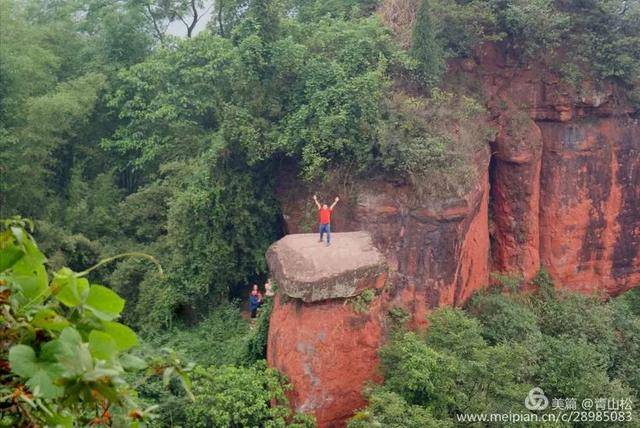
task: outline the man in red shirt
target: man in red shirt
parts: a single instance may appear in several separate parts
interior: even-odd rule
[[[317,195],[313,195],[314,201],[319,211],[319,219],[320,225],[319,229],[320,233],[320,238],[319,242],[323,242],[323,236],[326,231],[327,235],[327,246],[329,246],[331,238],[330,223],[331,214],[334,208],[339,201],[339,197],[336,197],[332,205],[329,207],[325,204],[320,204],[317,199]]]

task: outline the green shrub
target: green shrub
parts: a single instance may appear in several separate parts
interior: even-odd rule
[[[150,418],[151,408],[143,409],[132,386],[126,380],[127,373],[147,369],[147,377],[162,374],[169,381],[176,373],[184,386],[188,387],[184,369],[178,361],[160,361],[150,364],[128,352],[138,344],[138,338],[134,331],[117,321],[126,302],[109,288],[89,282],[86,277],[90,270],[77,273],[66,267],[59,269],[50,279],[44,266],[45,256],[41,253],[30,234],[24,228],[25,222],[15,220],[4,222],[0,235],[0,304],[3,309],[0,318],[0,358],[4,372],[0,380],[0,405],[3,415],[1,423],[16,426],[65,426],[98,424],[133,425]]]
[[[580,338],[574,338],[570,336],[552,337],[546,336],[544,340],[539,373],[537,377],[539,384],[543,386],[544,391],[552,397],[575,397],[581,399],[599,396],[607,396],[605,392],[608,388],[609,380],[607,373],[607,368],[609,364],[609,356],[599,352],[597,347]]]
[[[520,296],[497,294],[481,294],[474,297],[469,304],[468,311],[476,317],[482,324],[482,334],[489,344],[495,345],[499,343],[523,341],[528,338],[532,341],[541,341],[541,334],[536,313]]]
[[[407,309],[403,307],[399,306],[392,306],[388,312],[390,317],[395,326],[399,327],[404,326],[405,323],[410,320],[411,316]]]
[[[273,307],[273,298],[266,298],[260,308],[259,315],[255,326],[246,343],[246,353],[242,359],[247,363],[252,363],[258,360],[265,359],[266,357],[270,317]]]
[[[497,281],[502,288],[506,291],[516,292],[520,290],[524,286],[526,282],[522,274],[517,275],[505,274],[504,273],[492,272],[490,276],[493,280]]]
[[[476,353],[481,351],[487,346],[482,336],[482,325],[475,319],[470,317],[462,311],[457,309],[446,308],[434,312],[429,318],[429,329],[426,341],[427,345],[437,350],[451,353],[461,358],[472,358]]]
[[[266,367],[263,362],[250,367],[236,367],[230,366],[210,367],[206,369],[198,369],[194,372],[193,391],[197,398],[195,402],[187,404],[185,410],[187,425],[193,427],[209,427],[213,426],[238,427],[261,426],[270,427],[285,426],[290,413],[284,393],[287,388],[283,378],[275,371]]]
[[[481,294],[474,297],[466,312],[456,309],[438,309],[429,316],[429,327],[424,337],[414,333],[396,332],[380,352],[381,366],[385,379],[384,384],[367,391],[370,401],[368,406],[356,413],[350,423],[351,427],[383,425],[402,426],[402,415],[406,415],[407,425],[448,426],[460,413],[525,413],[524,399],[533,387],[541,387],[549,399],[573,397],[577,399],[604,397],[633,400],[638,393],[638,358],[640,351],[640,319],[628,303],[636,297],[623,296],[615,301],[605,302],[579,295],[559,295],[539,293],[532,295]]]
[[[78,233],[71,234],[65,229],[45,221],[37,223],[37,228],[35,234],[39,242],[42,242],[42,250],[50,255],[46,263],[50,269],[54,271],[66,266],[78,271],[97,263],[103,251],[102,245],[95,241],[92,241],[82,234]]]
[[[375,291],[371,289],[366,289],[360,294],[350,299],[351,305],[356,313],[364,313],[368,312],[371,303],[376,296]]]
[[[386,113],[385,120],[379,124],[377,150],[379,154],[375,162],[391,175],[405,177],[416,189],[417,193],[423,197],[450,197],[454,195],[460,196],[469,191],[477,175],[474,162],[476,154],[485,147],[493,131],[484,120],[484,108],[472,98],[438,90],[432,90],[429,98],[413,97],[400,92],[392,93],[386,101]]]
[[[430,0],[420,0],[420,4],[418,8],[413,26],[411,53],[418,63],[417,72],[420,82],[427,87],[432,86],[438,83],[446,68],[445,57],[442,45],[437,41],[437,30],[431,12]]]
[[[394,392],[401,395],[409,404],[424,405],[428,404],[429,409],[437,416],[445,416],[452,402],[452,395],[455,388],[455,374],[457,370],[456,361],[430,348],[420,337],[413,333],[406,333],[401,335],[391,344],[382,348],[380,352],[381,361],[385,377],[385,387]]]
[[[508,6],[501,10],[500,18],[505,31],[509,36],[508,40],[512,48],[519,54],[529,59],[541,52],[553,52],[559,47],[569,28],[570,16],[559,9],[556,5],[555,0],[517,0],[504,3]]]
[[[624,295],[615,304],[614,324],[615,330],[616,348],[613,356],[613,363],[609,373],[612,378],[623,379],[630,387],[634,389],[636,396],[640,396],[640,366],[637,361],[640,361],[640,313],[634,311],[629,305],[628,296]],[[637,289],[626,293],[638,295]]]
[[[465,1],[453,0],[431,0],[432,15],[438,29],[437,41],[444,47],[444,51],[447,58],[456,57],[467,57],[471,56],[475,47],[480,43],[487,41],[495,41],[502,40],[505,35],[497,29],[497,17],[494,12],[492,2],[481,0],[469,0]]]
[[[582,339],[596,347],[605,355],[609,355],[613,350],[615,343],[614,313],[611,305],[604,305],[595,298],[575,293],[563,293],[557,299],[546,301],[538,306],[538,313],[540,330],[546,335],[553,336],[564,336]]]
[[[367,408],[358,412],[352,417],[348,423],[348,428],[361,428],[378,427],[401,428],[446,428],[455,426],[452,421],[445,419],[436,419],[432,414],[429,409],[421,406],[408,404],[406,400],[399,394],[383,389],[374,389],[368,396],[369,404]]]
[[[237,365],[245,363],[247,341],[250,336],[249,324],[242,318],[237,304],[225,303],[211,309],[208,315],[195,326],[187,326],[182,323],[174,325],[169,329],[162,331],[154,331],[147,334],[144,340],[157,348],[166,347],[179,350],[184,359],[195,362],[205,367],[213,365]]]

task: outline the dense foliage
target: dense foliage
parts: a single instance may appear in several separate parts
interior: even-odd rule
[[[564,72],[566,77],[576,79],[580,76],[595,76],[599,78],[615,78],[629,85],[637,85],[640,77],[640,2],[623,0],[473,0],[469,1],[451,0],[424,0],[417,2],[414,22],[412,28],[415,57],[421,64],[420,68],[436,71],[444,58],[467,56],[481,43],[487,41],[499,41],[506,47],[513,58],[519,61],[542,61]],[[387,6],[384,11],[389,14],[388,21],[396,20],[395,8]],[[396,32],[402,34],[404,30],[402,23],[397,23]],[[390,4],[401,4],[399,0],[389,0]]]
[[[136,333],[118,320],[126,301],[109,288],[92,283],[86,278],[94,268],[77,273],[63,266],[49,280],[45,265],[46,259],[20,221],[9,221],[0,233],[0,405],[2,426],[80,426],[95,425],[138,426],[141,422],[155,426],[179,425],[192,426],[233,426],[314,427],[313,419],[304,415],[291,415],[284,392],[290,387],[284,378],[264,364],[264,332],[267,327],[268,311],[261,314],[260,324],[252,334],[234,306],[219,312],[192,332],[168,331],[165,337],[148,339],[135,354],[130,351],[140,343]],[[180,353],[165,347],[160,352],[153,342],[176,346]],[[203,347],[212,352],[202,353]]]
[[[393,339],[380,353],[386,383],[370,390],[370,405],[354,416],[349,427],[380,426],[457,426],[459,414],[483,414],[528,413],[523,401],[532,387],[540,387],[551,402],[552,398],[575,398],[579,404],[584,398],[597,399],[603,397],[636,400],[640,393],[637,361],[640,356],[640,310],[638,289],[607,302],[577,294],[548,291],[532,295],[506,294],[498,291],[481,294],[472,299],[465,310],[443,309],[435,311],[430,317],[427,335],[398,331]]]
[[[109,288],[89,282],[86,277],[90,270],[77,273],[65,267],[60,268],[50,280],[45,267],[45,258],[20,220],[7,223],[0,232],[0,406],[3,415],[0,422],[4,426],[72,426],[94,424],[118,424],[137,425],[140,421],[150,418],[152,407],[144,409],[138,400],[134,389],[126,380],[127,372],[145,370],[148,376],[163,374],[166,380],[177,374],[188,394],[190,382],[185,373],[188,369],[183,368],[175,359],[172,364],[158,360],[150,365],[127,351],[138,344],[137,334],[127,326],[116,321],[124,307],[125,301]]]

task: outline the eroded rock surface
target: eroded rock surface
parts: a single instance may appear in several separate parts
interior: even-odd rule
[[[528,282],[540,268],[545,268],[559,286],[591,294],[617,295],[640,283],[640,131],[638,113],[625,96],[624,89],[609,82],[582,81],[574,87],[562,81],[559,76],[542,65],[521,68],[509,64],[504,52],[496,45],[489,44],[476,53],[474,73],[469,73],[463,64],[458,64],[460,72],[481,82],[499,134],[492,144],[491,193],[492,270],[511,275],[520,275]]]
[[[384,326],[381,299],[376,299],[363,314],[355,312],[351,304],[341,300],[331,300],[313,303],[305,303],[298,299],[286,299],[283,294],[278,294],[275,299],[268,339],[268,364],[276,368],[287,376],[294,388],[287,395],[295,411],[314,414],[320,427],[342,427],[355,410],[367,405],[361,391],[367,382],[381,380],[378,370],[378,351],[384,336]]]
[[[486,286],[489,281],[489,233],[488,220],[489,180],[488,176],[489,146],[477,156],[478,178],[476,184],[465,196],[436,201],[424,201],[416,197],[410,186],[378,181],[370,181],[359,186],[349,194],[338,188],[327,188],[329,194],[340,193],[341,201],[332,215],[332,229],[342,231],[364,230],[370,233],[374,245],[383,255],[389,268],[390,291],[388,297],[390,303],[404,308],[412,315],[414,326],[425,327],[427,312],[439,306],[461,304],[474,292]],[[315,223],[307,224],[307,218],[317,218],[307,212],[315,213],[314,207],[310,205],[312,192],[299,182],[282,180],[279,194],[285,215],[285,225],[288,233],[295,234],[308,231],[308,227],[315,227]]]

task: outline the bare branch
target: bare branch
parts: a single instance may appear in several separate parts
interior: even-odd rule
[[[193,13],[191,25],[187,27],[187,37],[191,37],[194,29],[199,19],[199,17],[197,9],[196,0],[191,0],[191,4],[192,12]]]
[[[160,29],[158,25],[157,20],[151,8],[150,4],[147,3],[146,6],[147,11],[151,19],[154,29],[159,40],[162,46],[163,45],[164,47],[164,32],[160,30]]]

